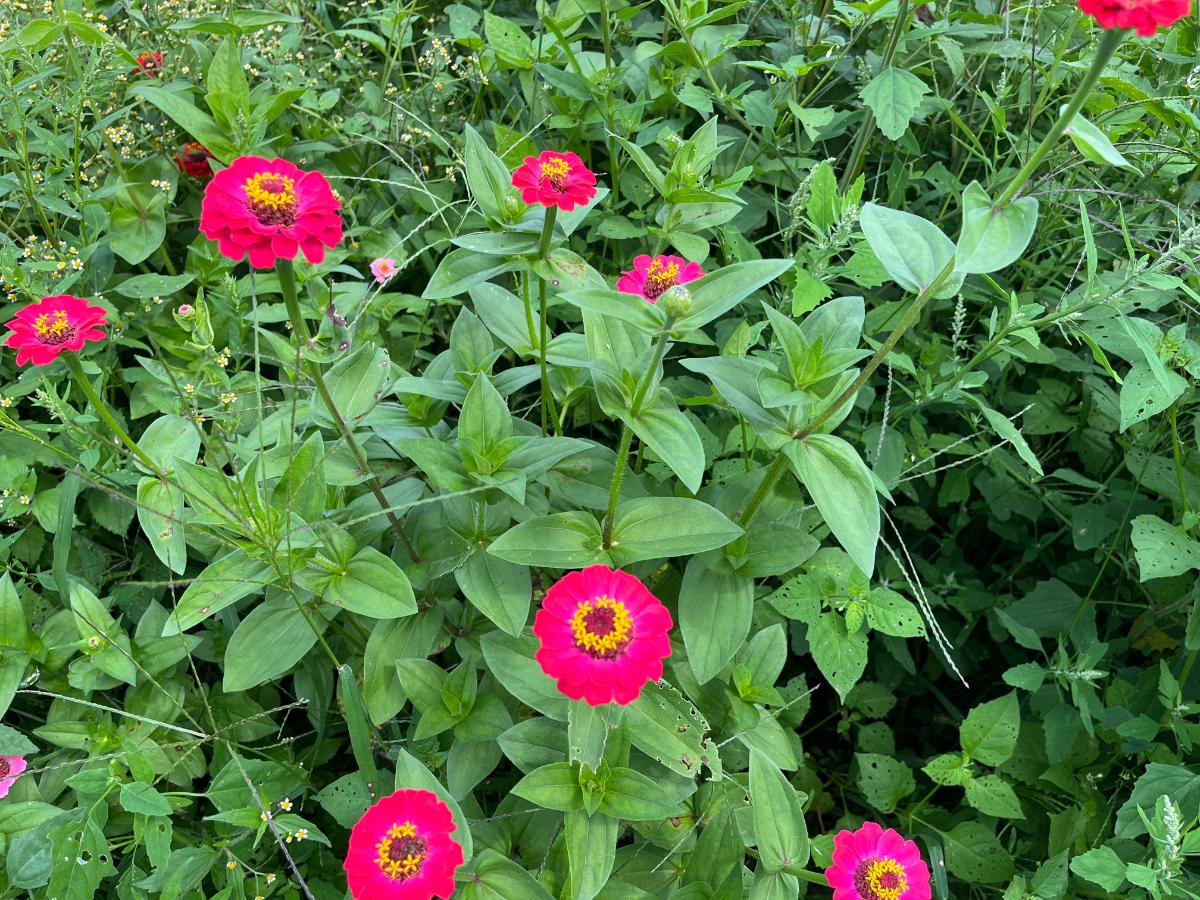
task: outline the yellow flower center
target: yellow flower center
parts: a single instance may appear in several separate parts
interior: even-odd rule
[[[402,824],[393,824],[378,844],[376,861],[382,871],[389,877],[395,880],[403,881],[418,874],[426,857],[426,841],[417,836],[415,825],[407,821]]]
[[[49,313],[42,313],[35,319],[34,330],[38,338],[48,345],[59,345],[65,342],[73,335],[74,331],[64,310],[59,309]]]
[[[622,653],[632,637],[633,622],[624,604],[602,595],[591,602],[582,602],[574,612],[571,622],[576,647],[595,658],[614,659]]]
[[[679,265],[673,262],[666,265],[661,259],[656,258],[648,268],[644,288],[644,295],[655,300],[669,288],[674,286],[678,283]]]
[[[567,161],[561,157],[555,157],[540,164],[540,170],[541,176],[551,182],[554,188],[561,190],[565,179],[569,173],[570,167]]]
[[[862,861],[855,872],[855,886],[864,900],[899,900],[908,891],[909,887],[906,871],[896,860],[889,858],[876,858]]]
[[[248,179],[244,185],[248,208],[263,225],[291,226],[295,221],[296,197],[294,182],[290,177],[271,172],[261,172]]]

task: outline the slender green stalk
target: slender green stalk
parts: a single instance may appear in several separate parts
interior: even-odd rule
[[[62,356],[76,381],[101,419],[130,451],[135,456],[156,475],[162,476],[162,469],[150,456],[137,445],[117,421],[115,417],[93,387],[85,374],[76,353],[68,352]]]
[[[1186,516],[1189,511],[1189,506],[1186,488],[1180,438],[1177,423],[1177,408],[1180,403],[1176,402],[1169,407],[1168,416],[1172,436],[1173,456],[1181,502],[1182,512]]]
[[[740,517],[740,525],[747,530],[768,495],[785,471],[788,464],[788,457],[780,450],[772,462],[755,492]]]
[[[1098,82],[1107,64],[1129,31],[1120,29],[1105,30],[1096,53],[1088,70],[1071,99],[1063,109],[1055,123],[1008,185],[995,204],[995,209],[1001,209],[1011,202],[1059,140],[1083,105],[1088,95]]]
[[[547,363],[547,351],[548,335],[547,314],[548,284],[544,276],[539,279],[539,359],[541,390],[541,426],[543,437],[548,433],[548,422],[553,424],[557,432],[557,416],[555,412],[553,395],[549,383]],[[539,259],[548,264],[549,253],[557,211],[556,207],[547,207],[539,245]]]
[[[614,518],[624,472],[627,466],[633,434],[628,423],[623,423],[613,476],[610,485],[609,499],[602,532],[602,546],[606,549],[610,546]],[[669,316],[658,336],[652,361],[639,382],[630,406],[630,417],[635,420],[641,412],[641,407],[665,355],[667,345],[675,319]]]
[[[401,522],[391,510],[380,481],[354,437],[349,426],[338,410],[318,364],[310,360],[303,359],[304,365],[313,381],[331,417],[337,426],[355,459],[360,471],[368,477],[368,487],[376,498],[389,521],[392,530],[413,562],[420,562],[421,558],[404,531]],[[311,339],[307,325],[301,314],[297,293],[293,265],[290,260],[278,259],[276,268],[285,302],[293,328],[301,343],[302,348],[307,346]]]

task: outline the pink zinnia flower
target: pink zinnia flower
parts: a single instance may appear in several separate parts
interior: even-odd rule
[[[353,900],[429,900],[434,897],[449,898],[455,889],[454,872],[464,861],[461,845],[449,836],[456,828],[450,809],[433,793],[425,790],[399,790],[375,802],[353,827],[344,866]]]
[[[634,576],[599,564],[567,574],[549,589],[536,616],[532,632],[541,640],[536,657],[544,672],[557,681],[558,689],[566,696],[596,706],[613,701],[625,706],[635,700],[646,683],[663,677],[663,660],[671,654],[668,632],[673,625],[669,610]]]
[[[522,165],[513,172],[511,184],[520,190],[523,201],[530,205],[539,204],[547,208],[556,206],[564,211],[570,211],[577,205],[585,205],[595,196],[597,179],[576,154],[569,152],[544,151],[536,157],[530,156],[525,157]]]
[[[679,257],[666,255],[651,256],[643,254],[634,258],[634,268],[628,271],[624,271],[616,286],[618,291],[642,296],[653,304],[669,288],[702,278],[704,274],[699,263],[686,261]]]
[[[1121,28],[1135,28],[1140,36],[1153,36],[1159,27],[1166,28],[1188,15],[1190,11],[1190,0],[1078,0],[1078,6],[1081,11],[1094,17],[1103,29]]]
[[[929,871],[915,843],[905,839],[892,829],[885,830],[875,822],[868,822],[856,831],[843,830],[835,836],[832,864],[825,872],[828,883],[834,889],[833,900],[931,900]]]
[[[23,756],[0,756],[0,798],[7,796],[8,792],[19,776],[28,766]]]
[[[207,185],[202,205],[200,230],[209,239],[217,242],[221,254],[234,261],[241,261],[248,253],[250,264],[256,268],[271,268],[277,258],[294,259],[299,248],[310,263],[318,264],[325,258],[325,247],[335,247],[344,237],[340,212],[341,205],[324,176],[317,171],[305,172],[286,160],[244,156],[235,159],[229,167],[218,172]]]
[[[379,258],[370,263],[370,270],[376,281],[380,284],[384,284],[397,272],[397,268],[395,260],[391,258]]]
[[[6,346],[19,350],[15,361],[19,367],[28,361],[37,366],[46,365],[54,361],[63,350],[78,351],[89,341],[100,341],[107,335],[98,327],[104,323],[106,312],[103,308],[91,305],[84,299],[69,295],[58,295],[43,298],[37,303],[28,305],[17,312],[16,318],[5,325],[12,333],[7,336]]]

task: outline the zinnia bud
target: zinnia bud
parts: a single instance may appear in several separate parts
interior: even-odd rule
[[[670,318],[679,319],[688,313],[691,308],[691,295],[689,289],[682,285],[675,285],[663,293],[659,299],[659,304]]]

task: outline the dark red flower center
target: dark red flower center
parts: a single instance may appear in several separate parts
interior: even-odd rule
[[[632,638],[633,622],[625,605],[606,596],[601,596],[593,601],[581,603],[576,609],[571,621],[576,647],[596,659],[614,659],[622,655]]]
[[[404,881],[418,875],[427,855],[427,842],[417,834],[415,825],[407,821],[401,824],[393,823],[378,844],[376,861],[383,873],[393,880]]]
[[[11,766],[8,760],[4,757],[0,757],[0,779],[1,779],[9,775],[11,771]]]
[[[895,860],[889,857],[871,858],[862,860],[856,868],[854,877],[855,887],[863,900],[900,900],[908,890],[909,886],[907,874],[902,866]]]
[[[50,346],[59,346],[71,340],[76,334],[76,328],[70,323],[66,312],[60,308],[47,313],[42,313],[35,319],[33,327],[36,336],[44,344]]]
[[[655,258],[647,270],[643,291],[644,296],[648,299],[655,300],[670,288],[678,284],[679,268],[678,263],[666,263],[661,259]]]

